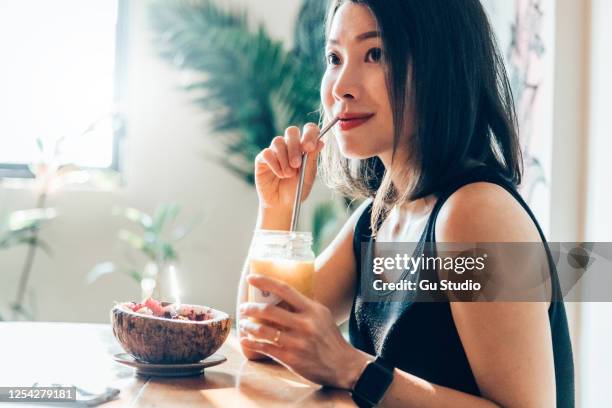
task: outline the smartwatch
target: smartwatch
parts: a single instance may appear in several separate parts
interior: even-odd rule
[[[358,379],[352,391],[352,398],[359,408],[370,408],[376,406],[380,401],[393,380],[393,366],[380,357],[377,357],[375,360],[367,364],[361,375]]]

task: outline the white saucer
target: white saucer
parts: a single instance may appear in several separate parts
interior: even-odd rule
[[[194,376],[203,374],[205,368],[218,365],[228,360],[225,356],[218,354],[214,354],[196,363],[180,364],[154,364],[141,361],[136,359],[127,353],[118,353],[113,356],[114,360],[119,363],[132,367],[136,369],[136,374],[146,376],[175,377],[190,376]]]

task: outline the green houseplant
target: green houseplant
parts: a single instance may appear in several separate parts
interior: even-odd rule
[[[271,38],[262,24],[254,26],[249,25],[246,12],[231,10],[212,0],[165,0],[153,2],[150,11],[150,18],[160,55],[180,69],[188,71],[196,77],[184,87],[193,97],[196,104],[204,110],[213,114],[211,130],[223,147],[223,156],[211,158],[249,184],[254,184],[253,163],[258,152],[269,145],[273,137],[282,133],[289,124],[303,124],[309,121],[317,122],[319,118],[319,87],[324,67],[324,21],[326,2],[321,0],[305,0],[300,9],[294,29],[294,44],[288,50],[282,42]],[[340,205],[327,202],[315,209],[311,227],[316,251],[320,250],[325,233],[332,231],[344,213]]]
[[[153,295],[160,298],[169,294],[162,290],[161,282],[165,273],[171,273],[179,260],[177,244],[190,233],[197,224],[197,219],[188,224],[176,224],[176,219],[180,212],[180,206],[175,203],[166,203],[158,206],[152,216],[135,208],[115,208],[112,214],[123,217],[131,222],[138,228],[138,233],[128,229],[120,229],[117,236],[120,241],[125,244],[128,250],[124,263],[103,262],[94,266],[87,276],[88,283],[93,283],[102,276],[115,272],[124,273],[139,285],[141,289],[141,298],[145,298]],[[141,260],[135,260],[134,253],[140,255]]]
[[[28,279],[33,259],[32,250],[39,247],[49,254],[51,251],[48,245],[39,235],[40,230],[46,222],[56,217],[57,213],[53,208],[37,208],[31,209],[14,211],[5,216],[0,223],[0,250],[4,250],[19,245],[28,245],[28,254],[24,268],[21,273],[15,299],[9,306],[14,319],[21,317],[29,319],[33,319],[33,314],[24,305]],[[0,321],[5,319],[0,313]]]
[[[29,166],[29,170],[33,177],[31,182],[36,195],[36,208],[27,210],[20,210],[10,213],[0,227],[0,249],[19,244],[27,245],[27,252],[21,272],[15,298],[10,305],[13,320],[21,318],[33,320],[35,316],[32,310],[26,304],[26,297],[29,283],[38,248],[42,249],[50,256],[51,248],[40,236],[40,230],[44,223],[57,216],[57,211],[49,206],[49,197],[70,185],[81,184],[99,188],[105,188],[116,183],[119,175],[114,170],[104,169],[83,168],[73,163],[66,155],[66,147],[78,139],[86,138],[97,130],[99,126],[109,120],[116,121],[116,113],[112,112],[103,115],[91,123],[80,133],[69,134],[53,140],[44,141],[40,138],[36,139],[38,157]]]

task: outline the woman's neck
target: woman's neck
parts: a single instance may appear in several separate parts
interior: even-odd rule
[[[409,175],[412,173],[411,166],[407,153],[402,150],[398,149],[397,150],[394,157],[392,151],[382,153],[378,156],[384,165],[387,172],[391,174],[391,179],[397,194],[401,197],[406,194],[406,189],[410,188],[409,184]]]
[[[394,158],[392,153],[378,155],[385,167],[391,174],[391,179],[399,197],[406,195],[406,189],[410,188],[409,175],[412,173],[411,166],[406,153],[398,149]],[[402,203],[397,206],[393,210],[406,214],[421,214],[430,212],[436,198],[433,194],[425,197],[413,200],[407,199]]]

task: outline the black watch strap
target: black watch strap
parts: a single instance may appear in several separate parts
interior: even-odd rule
[[[357,381],[352,392],[352,397],[355,403],[361,408],[370,408],[377,405],[390,385],[393,379],[393,366],[380,357],[377,357],[374,361],[368,364]]]

